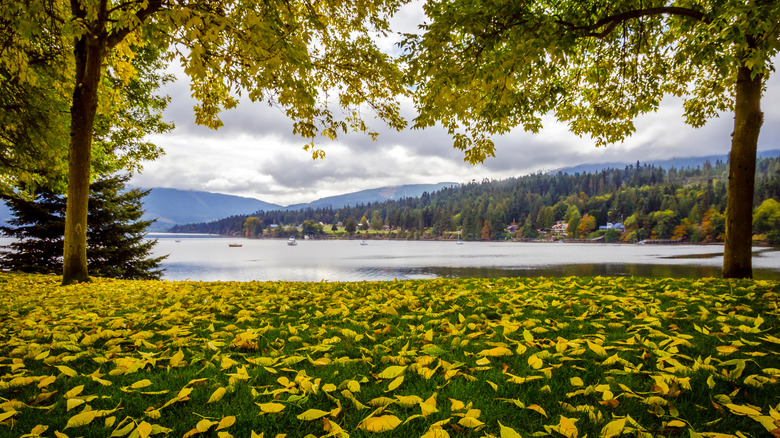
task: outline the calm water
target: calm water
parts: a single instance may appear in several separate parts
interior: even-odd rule
[[[207,281],[260,281],[275,280],[298,281],[343,281],[421,279],[443,277],[569,276],[614,275],[690,277],[720,276],[723,246],[544,243],[468,242],[458,246],[453,242],[387,241],[367,241],[368,245],[360,245],[360,240],[299,240],[298,246],[288,246],[284,240],[247,240],[198,235],[155,234],[150,236],[159,239],[154,252],[159,255],[170,254],[163,263],[165,279]],[[771,248],[756,248],[753,261],[755,278],[780,280],[780,250]],[[229,243],[240,243],[243,247],[229,247]]]

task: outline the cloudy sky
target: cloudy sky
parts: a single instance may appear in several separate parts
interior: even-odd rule
[[[636,121],[636,133],[623,143],[597,149],[590,139],[578,137],[568,132],[566,126],[549,119],[539,134],[526,133],[519,129],[496,139],[496,156],[477,166],[464,162],[462,152],[453,148],[451,140],[443,129],[393,131],[384,128],[381,121],[373,121],[373,127],[382,133],[375,142],[365,135],[347,135],[334,142],[323,140],[318,145],[327,152],[325,159],[315,161],[302,147],[307,140],[292,134],[292,124],[280,110],[261,103],[242,102],[238,108],[222,113],[223,127],[215,131],[194,124],[193,105],[187,80],[182,78],[162,91],[173,98],[165,114],[166,119],[175,122],[176,130],[150,139],[165,149],[166,155],[146,165],[142,174],[135,176],[133,185],[207,191],[249,197],[282,205],[312,201],[323,197],[386,186],[421,183],[481,181],[485,178],[499,179],[586,163],[647,161],[677,157],[728,154],[733,126],[732,114],[710,120],[704,128],[695,129],[683,123],[681,103],[674,99],[665,99],[658,112],[644,116]],[[762,104],[765,117],[759,141],[759,150],[780,149],[780,79],[776,74],[769,82]],[[402,32],[415,31],[409,26],[421,12],[412,6],[403,10],[396,20]],[[415,114],[410,103],[403,106],[408,120]],[[391,49],[393,41],[386,41],[387,47]]]

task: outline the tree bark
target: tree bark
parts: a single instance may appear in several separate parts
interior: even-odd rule
[[[105,50],[100,39],[83,36],[75,42],[74,52],[76,64],[75,79],[71,117],[69,156],[69,172],[63,264],[63,285],[89,280],[86,255],[87,241],[87,220],[91,159],[91,151],[93,127],[97,107],[98,89],[100,81],[102,64],[105,54]]]
[[[726,214],[726,231],[724,259],[722,273],[722,278],[752,278],[752,218],[757,147],[758,137],[763,121],[763,114],[760,107],[763,79],[763,75],[758,74],[751,78],[751,69],[745,66],[740,66],[738,73],[736,88],[735,120],[731,151],[729,161],[728,196]]]

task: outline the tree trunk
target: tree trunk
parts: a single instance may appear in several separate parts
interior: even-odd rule
[[[98,39],[83,35],[76,43],[74,49],[76,67],[75,76],[75,85],[71,110],[71,126],[69,152],[69,171],[63,263],[63,285],[89,280],[87,266],[87,218],[91,160],[92,131],[97,107],[98,87],[100,82],[101,68],[105,52],[104,48]]]
[[[763,75],[758,74],[751,78],[751,69],[742,65],[738,72],[736,88],[735,120],[729,164],[728,195],[726,214],[726,232],[724,260],[722,274],[722,278],[752,278],[752,218],[757,145],[759,133],[763,122],[763,115],[760,106],[763,79]]]

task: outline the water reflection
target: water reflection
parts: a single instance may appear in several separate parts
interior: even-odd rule
[[[576,276],[623,276],[693,278],[720,277],[720,267],[711,266],[671,265],[633,264],[579,264],[577,265],[538,266],[515,269],[508,269],[485,267],[436,267],[424,269],[425,271],[436,277],[453,278],[476,277],[516,277],[539,276],[557,277]],[[757,279],[771,279],[780,280],[780,273],[770,270],[758,269],[753,273]]]
[[[352,281],[435,278],[545,276],[625,276],[698,278],[720,276],[723,246],[685,245],[638,245],[469,242],[458,246],[451,242],[387,241],[369,241],[368,245],[360,245],[358,241],[301,241],[297,247],[290,247],[282,240],[240,240],[241,248],[228,247],[236,239],[202,238],[181,238],[161,236],[154,254],[170,254],[163,264],[165,269],[164,278],[169,280],[224,281]],[[762,249],[754,258],[754,276],[759,279],[780,280],[780,251]]]

